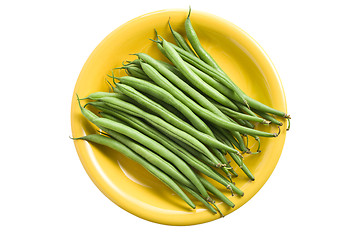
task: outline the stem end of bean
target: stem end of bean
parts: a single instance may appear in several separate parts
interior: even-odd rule
[[[228,184],[226,188],[230,190],[232,196],[234,196],[234,193],[230,185],[229,186]]]

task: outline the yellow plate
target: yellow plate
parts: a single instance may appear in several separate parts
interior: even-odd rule
[[[212,214],[197,201],[193,200],[198,207],[194,210],[190,209],[180,198],[154,177],[137,164],[118,153],[105,147],[83,141],[75,141],[75,146],[80,159],[87,173],[99,189],[113,202],[130,213],[147,220],[158,223],[170,225],[190,225],[208,222],[219,218],[219,214]],[[223,19],[204,12],[192,11],[191,18],[194,27],[202,44],[233,80],[237,84],[250,96],[277,109],[286,112],[286,104],[284,92],[278,75],[270,60],[258,44],[245,32],[233,24]],[[73,138],[96,132],[96,128],[82,117],[76,101],[75,92],[81,97],[85,97],[92,92],[109,90],[105,78],[112,68],[121,66],[123,61],[135,59],[130,53],[145,52],[158,59],[162,57],[155,45],[149,38],[154,38],[155,27],[159,34],[167,39],[173,40],[167,25],[170,16],[172,27],[177,31],[184,34],[184,22],[187,15],[187,10],[164,10],[143,15],[124,24],[108,35],[97,47],[90,56],[83,67],[76,84],[72,101],[71,116],[72,132]],[[235,178],[236,185],[246,193],[243,197],[233,196],[220,185],[216,185],[236,204],[234,208],[227,207],[224,203],[218,200],[217,204],[221,211],[226,215],[236,210],[253,197],[269,178],[275,167],[281,154],[285,139],[285,125],[280,136],[272,139],[262,138],[261,143],[262,153],[255,155],[249,155],[245,156],[245,162],[256,178],[254,182],[248,180],[238,167],[231,163],[240,177]],[[257,126],[261,130],[276,132],[278,127]],[[256,150],[256,143],[250,138],[249,146]]]

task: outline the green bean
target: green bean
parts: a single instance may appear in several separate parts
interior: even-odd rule
[[[216,89],[221,93],[230,99],[231,99],[242,102],[240,101],[242,101],[239,97],[234,91],[230,89],[226,86],[218,81],[217,81],[212,77],[206,73],[197,68],[191,64],[187,62],[184,63],[197,75],[204,81],[211,86]]]
[[[128,61],[127,60],[128,64],[123,64],[124,66],[135,65],[139,67],[140,67],[140,59],[135,59],[131,61]]]
[[[216,214],[217,212],[209,202],[207,201],[196,192],[190,188],[180,183],[177,184],[183,188],[183,189],[189,193],[203,204],[204,204],[206,208],[207,208],[212,212]]]
[[[211,131],[203,121],[199,118],[185,105],[175,98],[169,93],[165,90],[152,84],[145,81],[137,82],[139,84],[136,84],[136,79],[122,78],[118,78],[124,83],[130,86],[135,87],[135,89],[139,90],[139,88],[155,97],[159,98],[161,94],[160,99],[166,101],[171,104],[178,109],[188,118],[195,128],[213,137],[214,137]],[[141,63],[146,72],[151,79],[162,76],[158,72],[146,63]],[[221,152],[215,148],[211,149],[214,154],[223,164],[227,164],[227,162],[224,158]],[[231,180],[231,175],[228,173],[229,171],[236,176],[236,174],[233,169],[227,170],[223,169]]]
[[[92,98],[87,97],[90,99],[94,100],[98,99],[102,97],[111,96],[117,97],[121,99],[131,103],[135,105],[144,110],[145,108],[140,104],[139,104],[131,98],[122,93],[121,90],[116,87],[114,87],[111,85],[112,88],[115,93],[119,94],[120,95],[102,94],[104,95],[100,94],[103,92],[96,93],[96,95],[91,97]],[[171,112],[184,121],[188,121],[187,120],[179,111],[178,112],[175,108],[163,101],[161,101],[157,99],[147,95],[147,97],[151,98],[154,101],[161,105],[169,111]],[[119,77],[111,76],[107,75],[112,78],[114,83],[115,83],[115,79],[119,80],[120,79]],[[137,78],[135,79],[139,79],[141,78]],[[137,60],[141,61],[138,59],[137,59]],[[140,79],[143,80],[145,79]],[[95,94],[90,94],[93,95]]]
[[[238,112],[228,108],[216,103],[214,103],[222,112],[230,117],[237,119],[247,120],[250,121],[258,122],[264,124],[268,124],[271,122],[266,120],[266,119],[255,116],[253,116],[246,114]]]
[[[80,99],[80,100],[91,99],[89,100],[94,100],[98,99],[102,97],[116,97],[121,98],[123,94],[107,92],[96,92],[89,94],[88,97]]]
[[[128,75],[143,79],[150,80],[149,78],[143,71],[139,66],[133,65],[135,66],[124,66],[119,69],[125,69],[128,74]]]
[[[189,13],[187,18],[185,21],[185,26],[186,34],[192,46],[195,50],[195,51],[202,60],[209,65],[217,70],[221,73],[226,77],[225,81],[221,82],[227,86],[230,86],[230,90],[234,91],[238,97],[238,98],[230,92],[226,92],[231,96],[233,96],[233,99],[238,99],[242,102],[244,102],[247,106],[247,100],[244,95],[246,95],[237,87],[220,67],[207,51],[203,48],[191,23],[190,17],[191,11],[191,9],[189,9]],[[224,90],[226,89],[224,88],[220,88]]]
[[[243,134],[242,136],[239,132],[233,131],[231,131],[231,135],[232,134],[239,144],[240,145],[235,147],[239,147],[238,149],[243,153],[250,153],[250,151],[247,146],[248,145],[245,145],[243,138]],[[247,136],[246,133],[245,136]]]
[[[191,154],[188,150],[192,149],[191,147],[187,148],[183,146],[181,146],[177,143],[155,129],[150,127],[145,123],[139,119],[126,113],[115,110],[110,108],[103,105],[99,102],[101,104],[94,104],[98,109],[114,117],[119,121],[123,121],[127,124],[162,144],[171,151],[177,155],[198,171],[213,179],[233,191],[240,195],[243,195],[243,192],[232,184],[220,178],[211,168],[204,164]],[[208,160],[210,165],[213,166],[220,167],[213,164],[213,163],[209,158]]]
[[[284,124],[278,120],[274,117],[269,114],[259,111],[255,110],[253,110],[254,112],[265,119],[269,120],[270,122],[275,124],[281,126]]]
[[[174,137],[205,154],[216,164],[220,161],[200,142],[195,138],[183,131],[175,127],[158,117],[147,113],[138,108],[133,105],[115,98],[104,98],[100,101],[104,101],[107,105],[111,107],[125,112],[132,115],[142,118],[161,131]]]
[[[163,40],[162,45],[168,57],[171,61],[179,70],[190,82],[204,93],[218,102],[226,106],[235,110],[237,110],[237,109],[236,105],[232,103],[229,99],[214,88],[205,82],[199,77],[185,64],[183,60],[173,47],[165,40]]]
[[[209,175],[209,174],[202,172],[206,175],[217,181],[228,189],[233,193],[234,192],[241,196],[245,195],[244,194],[241,190],[236,187],[233,183],[228,181],[226,178],[216,171],[214,171],[210,168],[208,168],[209,172],[212,172],[217,175],[215,178],[213,174]],[[205,162],[209,161],[206,158],[206,156],[192,148],[176,139],[172,138],[174,137],[169,136],[169,138],[170,138],[180,146],[187,151],[196,158],[197,158]]]
[[[237,155],[230,153],[229,153],[232,158],[242,170],[253,182],[255,179],[253,175],[243,162],[242,159],[243,158],[239,155]],[[225,136],[219,131],[216,130],[218,129],[213,129],[214,132],[216,136],[220,139],[225,143],[229,145],[229,146],[232,145],[230,141],[228,140],[226,136]]]
[[[204,178],[200,176],[198,176],[203,185],[204,185],[206,189],[217,197],[225,203],[231,207],[233,207],[236,205],[232,202],[221,192],[208,181]]]
[[[180,78],[185,81],[187,81],[187,80],[183,74],[174,66],[173,65],[168,63],[164,61],[159,60],[155,60],[157,61],[162,65],[167,68],[167,69],[171,71]]]
[[[165,67],[184,80],[185,78],[177,68],[173,65],[167,62],[160,60],[155,60],[157,61]],[[134,64],[138,67],[142,68],[141,67],[141,61],[140,59],[136,59],[134,60],[129,62],[129,65]],[[147,75],[144,73],[143,73],[143,74]]]
[[[143,146],[137,143],[130,138],[126,137],[126,136],[112,130],[105,128],[100,128],[116,140],[123,144],[144,158],[149,162],[177,181],[195,190],[196,190],[196,187],[182,174],[171,164],[155,153]],[[101,115],[111,120],[118,121],[118,119],[114,119],[109,115],[102,113]]]
[[[189,45],[180,33],[176,32],[171,26],[170,21],[169,19],[168,24],[171,31],[175,41],[178,45],[178,46],[182,48],[191,54],[193,54],[195,57],[196,55]]]
[[[122,111],[134,116],[142,118],[151,124],[155,127],[164,132],[168,132],[168,133],[176,138],[192,147],[202,151],[197,145],[197,140],[192,139],[192,136],[176,128],[164,121],[160,118],[152,114],[150,114],[135,106],[134,105],[124,101],[120,101],[115,98],[102,98],[101,101],[106,104],[106,106]],[[94,103],[88,103],[91,104],[96,104]],[[192,141],[194,141],[194,145]],[[190,139],[189,141],[188,136]]]
[[[188,161],[186,154],[182,152],[176,144],[154,128],[152,128],[142,121],[136,117],[116,109],[110,109],[107,105],[103,106],[98,104],[94,104],[97,108],[105,113],[110,115],[114,117],[120,121],[124,121],[132,127],[136,129],[162,144],[180,157],[187,161]],[[206,163],[212,166],[217,167],[222,167],[209,159]],[[187,162],[191,165],[194,163]],[[189,161],[193,161],[192,157]],[[192,167],[197,168],[196,165]],[[202,169],[197,169],[200,171]]]
[[[145,106],[160,116],[169,123],[186,132],[194,137],[204,144],[212,147],[229,151],[229,147],[221,143],[214,138],[209,135],[199,131],[189,124],[183,121],[172,114],[160,105],[145,96],[133,88],[127,85],[121,84],[115,84],[125,94],[144,106]]]
[[[246,126],[246,127],[254,129],[255,127],[255,125],[249,121],[248,120],[236,119],[235,121],[239,123],[240,120],[244,122],[244,126]]]
[[[238,102],[234,102],[237,106],[239,109],[240,110],[244,113],[249,115],[251,116],[258,117],[260,117],[256,114],[250,109],[246,106]]]
[[[177,51],[178,51],[182,59],[195,66],[201,70],[205,72],[235,92],[241,102],[248,106],[247,100],[246,100],[245,96],[246,96],[244,92],[224,73],[221,69],[215,68],[198,58],[196,58],[192,56],[182,49],[173,44],[169,44]]]
[[[192,98],[199,104],[204,108],[217,114],[222,114],[222,112],[217,108],[204,96],[190,86],[184,81],[171,71],[150,56],[144,53],[138,53],[137,56],[156,70],[164,76],[159,79],[152,79],[153,81],[157,80],[156,83],[157,84],[169,92],[181,101],[185,99],[184,104],[191,102],[194,103],[191,99]],[[187,93],[190,97],[186,96]]]
[[[167,102],[154,97],[147,93],[143,93],[144,95],[150,99],[163,107],[167,110],[171,112],[171,113],[175,115],[182,120],[189,123],[188,117],[187,119],[178,109],[177,109]],[[156,115],[154,112],[132,99],[133,101],[137,103],[137,105],[143,106],[142,107],[142,109],[147,109],[145,110],[151,113]],[[129,75],[128,77],[130,77]]]
[[[248,96],[222,71],[219,71],[200,59],[193,56],[187,52],[183,49],[171,43],[167,43],[178,52],[182,59],[188,62],[209,75],[213,77],[229,88],[233,90],[239,97],[242,101],[240,102],[247,106],[265,112],[272,113],[272,114],[286,118],[291,118],[288,114],[270,107]]]
[[[243,152],[247,152],[248,149],[244,146],[246,145],[241,145],[243,144],[244,144],[243,141],[242,141],[237,140],[228,130],[222,128],[218,128],[215,126],[212,127],[215,128],[225,136],[234,146]],[[242,140],[242,138],[240,134],[240,139]],[[241,141],[242,144],[240,144]]]
[[[188,37],[189,41],[197,54],[200,58],[211,66],[217,69],[222,71],[221,69],[214,60],[205,50],[201,45],[196,33],[191,23],[190,16],[191,12],[191,8],[190,7],[188,15],[185,21],[185,26],[186,36]]]
[[[157,69],[163,74],[174,81],[171,82],[178,84],[182,90],[184,90],[196,99],[204,100],[202,104],[212,111],[218,115],[215,115],[206,109],[201,107],[190,99],[190,98],[174,86],[165,78],[159,73],[158,73],[156,77],[152,77],[152,80],[165,89],[190,108],[196,113],[200,116],[211,121],[215,119],[219,120],[219,116],[238,125],[236,122],[224,114],[216,107],[205,97],[198,93],[185,83],[181,84],[181,80],[173,76],[175,75],[160,65],[153,59],[149,56],[145,54],[137,54],[143,61],[153,64],[151,65],[143,65],[143,70],[149,75],[155,74]],[[248,150],[245,146],[242,138],[239,132],[233,131],[232,132],[235,136],[239,138],[241,148],[240,150],[244,152],[248,152]],[[222,160],[223,163],[225,163],[223,157],[218,154],[220,153],[214,152],[217,157]],[[243,124],[245,125],[245,121]]]
[[[153,175],[161,181],[171,189],[187,203],[191,208],[195,209],[195,205],[172,179],[161,171],[149,163],[142,157],[137,154],[127,147],[119,142],[113,139],[97,134],[88,135],[83,137],[73,139],[76,140],[80,139],[92,142],[109,147],[123,154],[127,157],[138,163],[142,166]]]
[[[167,43],[172,47],[178,52],[182,59],[198,68],[199,69],[212,77],[222,83],[229,88],[232,89],[234,88],[234,83],[229,79],[225,77],[223,73],[220,72],[216,69],[206,63],[199,58],[197,58],[190,54],[188,52],[172,43]],[[157,41],[158,46],[161,51],[165,51],[163,50],[160,49],[159,44],[161,47],[162,41]],[[240,97],[239,95],[240,99],[243,99]]]
[[[153,67],[163,75],[163,77],[156,78],[152,79],[160,86],[166,90],[170,93],[176,98],[181,101],[186,105],[196,114],[206,120],[229,130],[241,132],[241,133],[257,135],[265,137],[275,137],[278,135],[275,133],[268,133],[244,127],[229,121],[226,115],[224,114],[205,97],[192,88],[170,71],[164,67],[151,57],[146,54],[141,53],[136,55]],[[184,92],[188,93],[192,97],[198,101],[199,105],[184,93]],[[173,86],[174,83],[177,87]]]
[[[208,134],[213,135],[211,131],[205,123],[185,105],[180,101],[174,97],[168,92],[162,88],[143,80],[131,77],[119,77],[120,82],[144,93],[147,93],[156,98],[162,101],[166,101],[166,102],[174,107],[182,113],[193,125],[198,130]],[[157,76],[153,75],[150,76],[151,79]],[[142,65],[149,65],[145,63]],[[148,70],[145,72],[149,72]],[[145,68],[145,66],[142,67]]]
[[[90,111],[82,107],[79,102],[81,109],[82,114],[91,122],[97,126],[106,128],[117,132],[129,137],[138,142],[146,146],[150,149],[158,153],[158,154],[166,159],[177,167],[196,187],[205,198],[209,197],[204,187],[199,180],[195,174],[185,162],[162,145],[147,136],[136,130],[123,124],[105,118],[101,118],[97,116]],[[114,98],[119,101],[121,101],[120,99]]]

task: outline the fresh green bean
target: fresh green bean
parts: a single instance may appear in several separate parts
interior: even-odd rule
[[[242,151],[243,152],[247,152],[247,150],[245,146],[244,144],[244,146],[240,145],[239,140],[232,135],[228,130],[222,128],[218,128],[215,126],[212,127],[215,128],[225,136],[226,136],[226,137],[234,146],[235,147]],[[240,134],[241,140],[243,139],[242,138]],[[243,144],[243,141],[241,141],[242,142]]]
[[[145,96],[131,87],[123,84],[116,84],[117,86],[122,92],[136,101],[140,104],[147,107],[158,115],[162,117],[167,122],[186,132],[194,137],[204,144],[212,147],[229,151],[229,147],[221,143],[214,138],[209,135],[199,131],[189,124],[183,121],[172,114],[160,105]]]
[[[149,78],[143,71],[139,66],[135,65],[131,66],[131,65],[127,66],[124,66],[120,68],[125,69],[128,74],[128,75],[143,79],[150,80]]]
[[[179,77],[183,79],[183,80],[186,79],[177,68],[173,65],[167,62],[160,60],[155,60],[157,61],[165,67],[171,71]],[[140,68],[141,68],[141,61],[140,59],[136,59],[134,60],[129,62],[128,65],[124,65],[126,66],[134,64],[135,65]],[[145,76],[146,74],[142,72]]]
[[[193,65],[202,71],[206,73],[226,86],[231,89],[235,89],[236,93],[242,101],[242,102],[246,103],[243,96],[245,94],[226,76],[224,76],[224,74],[206,63],[199,58],[197,58],[190,54],[188,52],[172,43],[168,44],[175,49],[178,52],[182,59]],[[163,41],[157,41],[158,46],[164,43],[163,42]],[[166,49],[164,49],[160,51],[164,51]]]
[[[269,114],[256,110],[253,110],[254,112],[263,118],[266,119],[272,123],[276,124],[277,125],[281,126],[284,124],[278,120],[274,117]]]
[[[144,158],[137,154],[127,147],[119,142],[113,139],[97,134],[94,134],[72,139],[76,140],[80,139],[92,142],[109,147],[123,154],[134,161],[138,163],[142,166],[153,175],[161,181],[171,189],[185,201],[191,208],[195,209],[195,205],[181,189],[172,179],[160,170],[155,167],[151,164],[147,162]]]
[[[231,182],[226,179],[226,178],[216,171],[213,171],[213,170],[209,168],[209,171],[212,172],[218,176],[216,177],[211,177],[214,175],[211,175],[204,173],[206,175],[209,177],[210,177],[217,181],[228,189],[233,193],[234,192],[239,195],[242,196],[245,194]],[[209,161],[205,159],[207,158],[207,157],[201,153],[192,148],[180,141],[170,136],[168,137],[170,138],[180,146],[187,151],[196,158],[197,158],[205,162]]]
[[[96,92],[89,94],[88,97],[80,99],[83,100],[88,99],[93,100],[100,99],[98,98],[105,97],[116,97],[121,98],[123,94],[108,92]]]
[[[134,79],[124,77],[122,78],[116,78],[123,81],[121,82],[132,87],[144,93],[146,92],[156,98],[171,104],[186,116],[194,126],[197,129],[213,137],[214,137],[210,129],[203,122],[200,118],[196,115],[185,105],[182,102],[175,98],[169,93],[165,90],[155,85],[139,79]],[[141,66],[144,68],[146,73],[151,79],[159,77],[162,75],[149,65],[141,61]],[[222,163],[226,164],[226,161],[223,161],[222,153],[216,148],[211,149],[217,158],[220,159]],[[232,170],[230,170],[235,176],[237,174]]]
[[[217,67],[214,67],[208,64],[200,59],[195,58],[187,53],[187,52],[173,44],[171,44],[176,50],[177,51],[182,53],[179,53],[183,59],[191,64],[192,64],[201,70],[205,72],[235,92],[241,100],[241,102],[248,106],[247,101],[245,98],[245,94],[244,93],[222,70],[218,67],[216,63],[215,63]],[[211,57],[209,54],[210,57],[209,60],[215,62]],[[198,54],[200,53],[195,52]]]
[[[155,153],[143,146],[137,143],[130,138],[115,131],[105,128],[100,128],[116,140],[123,144],[144,158],[149,162],[177,181],[195,190],[196,190],[196,187],[182,174],[171,164]],[[118,121],[121,123],[118,119],[112,119],[112,116],[102,113],[101,116],[105,117],[111,120]]]
[[[84,108],[80,104],[82,114],[91,122],[97,126],[106,128],[117,132],[129,137],[138,142],[146,146],[150,149],[156,152],[163,157],[175,165],[196,187],[205,198],[209,197],[204,187],[199,180],[195,174],[186,163],[177,156],[162,145],[147,136],[136,130],[123,124],[105,118],[101,118],[92,113],[91,111]],[[114,98],[119,101],[121,101],[120,99]],[[106,98],[111,98],[110,96]]]
[[[135,89],[144,93],[147,93],[152,96],[171,105],[181,112],[193,125],[198,130],[210,135],[213,135],[211,131],[205,123],[185,105],[168,92],[162,88],[149,82],[139,79],[132,77],[125,76],[127,77],[122,77],[117,79],[122,83],[129,86],[133,87]],[[157,76],[151,75],[150,78],[153,78]],[[145,62],[143,65],[147,65]]]
[[[222,71],[221,69],[214,60],[205,50],[200,43],[200,42],[190,20],[191,9],[190,7],[188,15],[185,21],[185,27],[186,35],[195,51],[201,59],[207,63],[211,66],[217,69]]]
[[[268,133],[245,127],[239,125],[229,121],[227,116],[224,114],[205,97],[192,88],[170,71],[161,65],[156,62],[153,58],[146,54],[141,53],[136,55],[150,65],[163,75],[163,77],[156,78],[152,79],[160,86],[166,90],[170,93],[176,98],[181,101],[186,105],[196,114],[206,120],[229,130],[241,132],[241,133],[257,135],[265,137],[275,137],[278,135],[275,133]],[[197,100],[199,104],[198,104],[188,97],[184,92],[188,93],[192,97]],[[173,86],[176,85],[177,87]]]
[[[162,45],[167,55],[167,56],[172,62],[179,70],[190,82],[204,93],[218,102],[234,110],[238,110],[237,109],[236,105],[225,96],[218,91],[214,88],[209,85],[205,82],[199,77],[185,64],[183,60],[173,47],[165,40],[163,40]]]
[[[214,103],[222,112],[230,117],[237,119],[247,120],[250,121],[258,122],[264,124],[268,124],[271,122],[266,120],[266,119],[255,116],[250,115],[238,112],[228,108],[216,103]]]
[[[255,127],[255,125],[249,121],[247,120],[239,119],[235,119],[235,121],[239,123],[240,120],[244,122],[244,126],[246,126],[246,127],[254,129]]]
[[[158,62],[150,56],[144,53],[138,53],[137,56],[141,59],[159,72],[163,77],[159,79],[152,79],[157,84],[169,92],[181,101],[184,100],[184,104],[191,102],[194,103],[193,99],[204,108],[209,110],[216,114],[222,115],[222,112],[210,102],[207,98],[197,91],[190,86],[184,81],[171,71]],[[189,106],[193,111],[196,111]],[[186,96],[187,93],[190,97]]]
[[[165,100],[181,111],[192,123],[196,129],[209,135],[214,137],[211,131],[203,121],[199,118],[185,105],[175,98],[169,93],[165,90],[152,84],[145,81],[136,81],[136,79],[121,78],[122,82],[128,85],[133,87],[138,90],[146,92],[153,96],[165,101]],[[142,62],[141,64],[146,71],[147,75],[152,79],[161,76],[157,71],[149,66],[147,67],[148,64]],[[224,164],[228,165],[226,160],[223,155],[219,150],[215,148],[211,148],[212,151],[217,158]],[[230,176],[229,171],[236,176],[236,172],[231,168],[229,169],[231,170],[223,169],[227,174],[227,175],[231,180],[231,174]]]
[[[209,167],[205,164],[200,161],[192,154],[188,150],[192,149],[191,147],[185,148],[166,136],[155,129],[150,127],[146,123],[135,117],[123,112],[121,112],[115,109],[112,109],[103,105],[99,102],[101,104],[94,104],[98,109],[114,117],[119,121],[123,121],[130,126],[136,129],[160,143],[162,144],[171,151],[176,154],[194,168],[200,172],[213,179],[233,191],[242,196],[243,195],[242,191],[229,182],[222,179]],[[211,166],[220,167],[213,164],[213,162],[209,159],[207,161]]]
[[[253,182],[255,179],[253,175],[243,162],[242,159],[243,158],[239,155],[237,155],[230,153],[229,153],[232,158],[242,170]],[[219,131],[216,130],[218,129],[213,129],[214,132],[217,137],[225,143],[229,145],[229,146],[232,145],[231,143],[226,136],[225,136]]]
[[[168,22],[169,27],[171,31],[175,41],[178,45],[178,46],[182,48],[188,52],[196,56],[195,52],[194,52],[186,41],[181,34],[177,32],[171,27],[170,20]]]
[[[200,180],[207,190],[213,194],[225,203],[231,207],[233,207],[236,205],[228,199],[224,194],[215,187],[208,181],[204,178],[200,176],[199,177]]]
[[[141,109],[137,108],[133,105],[115,98],[104,98],[100,101],[104,101],[107,105],[111,107],[125,112],[132,115],[142,118],[161,131],[174,137],[205,154],[215,163],[219,163],[219,160],[211,153],[209,151],[204,145],[195,138],[183,131],[175,127],[158,117],[143,111]]]
[[[211,86],[216,89],[221,93],[230,99],[238,101],[242,102],[241,101],[241,100],[237,94],[226,86],[218,81],[217,81],[212,77],[206,73],[197,68],[191,64],[185,61],[185,64],[197,75],[204,81]]]
[[[166,101],[164,101],[154,97],[147,93],[143,93],[144,95],[150,99],[163,107],[167,110],[171,112],[171,113],[175,115],[182,120],[189,123],[188,117],[187,119],[181,112]],[[151,113],[156,115],[154,112],[132,99],[133,101],[137,103],[137,105],[142,106],[142,109],[147,109],[145,110]]]
[[[123,64],[124,66],[135,65],[139,67],[140,67],[140,59],[135,59],[131,61],[127,61],[128,64]]]
[[[171,43],[167,43],[178,52],[182,59],[188,62],[209,75],[213,77],[229,88],[236,92],[236,93],[240,98],[242,103],[249,107],[265,112],[269,113],[286,118],[291,118],[288,114],[270,107],[250,97],[243,92],[223,71],[219,71],[200,59],[193,56],[187,52],[183,49]],[[157,43],[160,44],[162,43]]]

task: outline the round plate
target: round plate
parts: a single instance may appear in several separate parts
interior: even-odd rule
[[[202,206],[200,202],[193,200],[197,207],[193,210],[168,188],[136,163],[109,148],[83,141],[74,141],[77,152],[84,167],[91,179],[102,192],[113,202],[130,213],[147,220],[158,223],[170,225],[190,225],[208,222],[219,218],[219,214],[213,214]],[[82,98],[93,92],[100,91],[109,91],[105,80],[106,76],[113,68],[121,66],[123,61],[136,59],[131,53],[145,52],[158,59],[164,59],[155,44],[148,39],[155,37],[154,29],[166,39],[173,41],[167,24],[170,17],[172,28],[184,35],[184,22],[188,14],[188,10],[164,10],[143,15],[124,24],[108,35],[97,47],[92,53],[83,67],[76,84],[72,101],[71,116],[72,131],[73,137],[79,137],[87,134],[96,133],[96,128],[82,116],[76,101],[76,93]],[[277,109],[286,112],[286,104],[284,92],[278,75],[270,60],[258,44],[247,34],[235,25],[223,19],[204,12],[192,11],[191,16],[192,23],[204,48],[208,51],[230,77],[250,96]],[[261,153],[254,155],[246,155],[244,162],[256,177],[255,181],[250,181],[235,164],[231,163],[238,175],[234,180],[237,186],[245,192],[244,197],[232,196],[222,185],[216,185],[236,205],[232,209],[219,200],[216,202],[221,211],[226,215],[238,209],[257,193],[271,175],[281,154],[285,139],[285,122],[280,136],[276,138],[261,138]],[[276,126],[257,126],[257,128],[266,131],[278,132]],[[256,142],[249,138],[249,146],[256,151]]]

